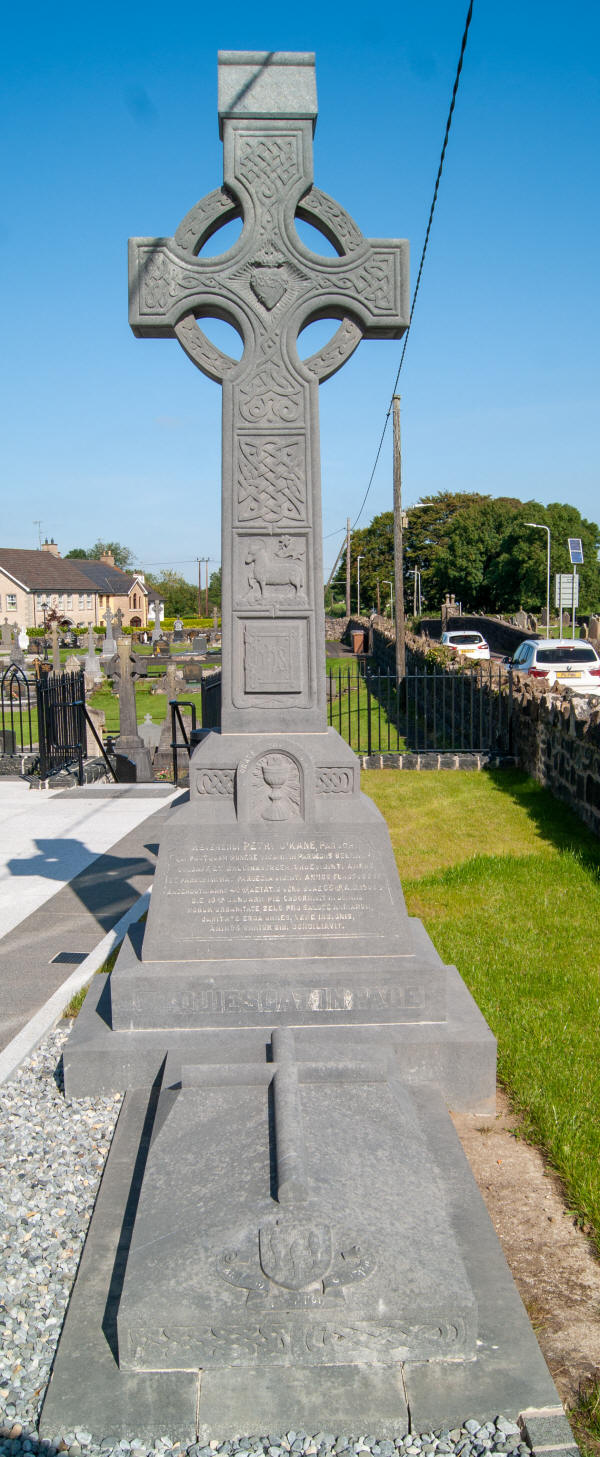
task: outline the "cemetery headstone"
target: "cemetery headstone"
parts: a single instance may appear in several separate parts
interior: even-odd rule
[[[523,631],[529,631],[529,620],[528,615],[521,607],[515,615],[513,621],[516,627]]]
[[[15,628],[12,632],[12,639],[10,651],[10,662],[23,667],[25,660],[23,649],[21,645],[19,629]]]
[[[151,763],[148,749],[142,741],[138,732],[135,693],[135,686],[133,681],[129,638],[123,637],[118,639],[117,650],[120,674],[119,679],[119,716],[120,728],[116,746],[117,753],[126,757],[135,765],[137,782],[149,782],[151,778]]]
[[[95,648],[95,639],[92,625],[88,625],[87,640],[87,648],[84,663],[84,670],[86,677],[86,681],[89,677],[94,683],[100,681],[102,677],[102,672],[100,664]]]
[[[161,739],[161,725],[153,722],[150,714],[147,713],[142,724],[140,725],[138,730],[141,740],[152,756],[159,744]]]
[[[593,643],[597,643],[600,639],[600,617],[594,614],[589,618],[589,637]]]
[[[65,661],[63,671],[69,673],[78,673],[81,669],[81,662],[78,656],[72,653]]]
[[[106,630],[101,659],[108,659],[113,657],[116,651],[116,643],[113,634],[113,615],[109,605],[107,606],[105,615],[106,619]]]
[[[67,1095],[128,1088],[90,1231],[87,1270],[96,1251],[106,1276],[93,1298],[82,1272],[71,1302],[42,1418],[42,1435],[86,1425],[101,1436],[161,1430],[176,1416],[177,1435],[226,1436],[331,1425],[333,1431],[407,1432],[407,1396],[416,1430],[504,1404],[553,1405],[556,1395],[502,1262],[443,1104],[480,1112],[495,1105],[495,1041],[456,971],[443,965],[420,922],[408,917],[385,822],[360,789],[359,762],[326,720],[317,386],[349,358],[362,337],[401,338],[409,319],[407,251],[402,241],[365,238],[345,209],[312,184],[316,88],[312,55],[224,52],[219,57],[219,121],[224,144],[225,186],[195,204],[171,239],[135,239],[130,243],[131,324],[137,336],[177,337],[191,361],[223,386],[223,727],[200,742],[190,761],[190,800],[169,812],[163,829],[147,924],[128,934],[109,981],[88,996],[63,1055]],[[245,342],[239,363],[215,348],[196,321],[211,312],[234,323]],[[297,333],[316,315],[340,320],[334,339],[303,363],[296,352]],[[202,255],[204,239],[241,211],[245,224],[238,242],[219,257]],[[335,256],[312,253],[293,228],[298,215],[334,244]],[[117,1257],[120,1233],[135,1208],[126,1261]],[[110,1353],[102,1324],[116,1306]],[[128,677],[127,645],[119,643],[122,685]]]
[[[7,618],[5,616],[2,626],[1,646],[3,651],[10,651],[12,643],[12,630]]]
[[[549,625],[549,620],[547,610],[546,608],[542,609],[540,620],[542,627],[546,629]]]
[[[174,619],[173,636],[173,641],[181,641],[183,638],[183,623],[180,617]]]
[[[153,644],[159,642],[162,638],[162,628],[160,623],[157,619],[153,628],[151,636],[151,641]]]
[[[193,639],[192,644],[192,649],[195,654],[205,654],[207,650],[207,640],[205,634],[196,634]]]
[[[571,624],[571,620],[569,612],[563,609],[562,617],[563,629],[569,627]]]

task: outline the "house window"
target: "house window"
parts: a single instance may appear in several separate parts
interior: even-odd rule
[[[91,609],[93,605],[93,595],[91,594],[87,594],[87,609]]]
[[[64,595],[62,592],[58,597],[58,604],[60,609],[64,611]]]
[[[12,593],[8,593],[6,599],[6,605],[7,611],[16,611],[17,607],[17,595]]]
[[[73,609],[73,597],[70,593],[67,597],[67,610],[70,611]]]
[[[137,594],[135,593],[134,592],[132,600],[132,604],[134,609],[137,609],[138,604],[137,599]]]
[[[80,611],[85,608],[85,598],[84,594],[79,594],[78,603]]]

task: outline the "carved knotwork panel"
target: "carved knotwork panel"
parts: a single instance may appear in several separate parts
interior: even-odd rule
[[[239,435],[237,447],[236,502],[237,519],[240,524],[297,525],[307,521],[305,442],[304,434],[271,435],[264,434]]]
[[[205,796],[233,797],[235,771],[231,769],[205,769],[198,774],[196,782],[197,794]]]
[[[352,769],[344,767],[325,767],[317,770],[316,783],[317,793],[332,794],[351,794],[353,790],[354,775]]]
[[[235,156],[234,173],[264,206],[276,201],[281,191],[302,174],[301,133],[272,133],[268,135],[241,133],[237,132],[235,139]]]

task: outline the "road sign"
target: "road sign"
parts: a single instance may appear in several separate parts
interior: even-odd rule
[[[575,608],[579,603],[579,577],[575,574],[555,574],[555,608],[570,609],[573,607],[573,589],[575,583]]]
[[[580,538],[568,538],[568,542],[571,564],[576,565],[583,564],[584,559],[583,555],[582,542]]]

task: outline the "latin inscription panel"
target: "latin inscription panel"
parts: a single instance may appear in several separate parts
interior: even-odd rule
[[[402,896],[389,843],[382,845],[379,828],[332,830],[274,826],[205,830],[201,840],[188,830],[160,858],[155,879],[155,906],[161,905],[161,917],[150,912],[143,953],[144,961],[222,957],[383,954],[406,953],[407,924]]]

